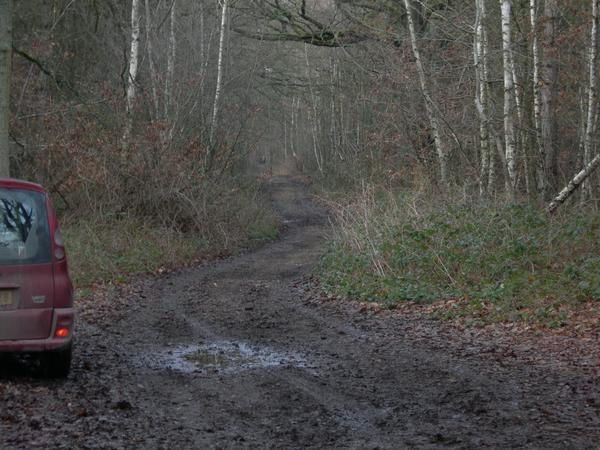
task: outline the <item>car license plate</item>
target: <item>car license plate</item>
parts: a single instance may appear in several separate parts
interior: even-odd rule
[[[16,296],[14,295],[16,290],[12,289],[3,289],[1,290],[0,291],[0,309],[10,309],[15,306],[15,304],[14,306]]]

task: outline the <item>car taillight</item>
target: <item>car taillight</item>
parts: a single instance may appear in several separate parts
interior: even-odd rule
[[[68,337],[70,333],[69,328],[65,327],[58,327],[55,332],[55,336],[60,338],[64,338]]]
[[[56,248],[55,249],[55,257],[60,260],[64,258],[65,256],[64,243],[60,229],[57,228],[54,235],[54,240]]]

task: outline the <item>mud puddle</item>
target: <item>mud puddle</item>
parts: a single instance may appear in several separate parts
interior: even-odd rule
[[[267,347],[260,347],[243,342],[229,341],[220,341],[208,343],[179,345],[154,352],[150,352],[140,357],[138,363],[154,370],[167,370],[184,373],[201,373],[207,371],[233,374],[248,370],[295,367],[293,368],[314,369],[308,363],[305,357],[297,353],[277,351]]]

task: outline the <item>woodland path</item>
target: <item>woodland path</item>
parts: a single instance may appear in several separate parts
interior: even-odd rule
[[[454,343],[435,321],[372,311],[355,304],[327,300],[316,295],[309,277],[324,249],[324,235],[328,229],[326,213],[312,202],[303,183],[290,178],[274,177],[267,187],[285,226],[279,239],[247,254],[139,281],[129,292],[97,304],[95,313],[81,314],[74,367],[68,381],[39,380],[20,364],[0,364],[0,449],[51,448],[132,448],[149,449],[326,448],[389,449],[412,448],[598,448],[600,444],[600,397],[597,379],[563,367],[492,356],[488,342]]]

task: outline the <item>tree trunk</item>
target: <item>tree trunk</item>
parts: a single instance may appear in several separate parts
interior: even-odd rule
[[[149,4],[149,0],[145,0],[145,21],[146,43],[146,48],[149,67],[153,109],[152,114],[153,120],[158,119],[159,113],[159,103],[157,85],[157,75],[154,63],[153,40],[152,16]]]
[[[177,0],[173,0],[172,2],[170,14],[170,30],[168,51],[167,58],[167,72],[165,82],[165,92],[164,113],[165,121],[168,125],[168,129],[163,139],[163,147],[167,147],[172,141],[175,128],[177,121],[177,110],[173,111],[174,99],[173,101],[174,94],[173,83],[174,85],[176,49],[176,36],[175,32],[176,18],[176,4]]]
[[[297,132],[296,131],[297,125],[295,119],[295,109],[296,99],[292,96],[291,115],[290,145],[290,149],[293,157],[295,160],[297,157],[295,149],[295,145]]]
[[[595,126],[597,95],[597,76],[596,72],[597,50],[597,39],[599,12],[598,11],[598,4],[600,0],[592,0],[592,23],[590,41],[588,65],[589,65],[589,76],[588,97],[587,114],[584,138],[584,165],[588,165],[592,161],[593,143],[593,137]]]
[[[200,36],[200,41],[199,45],[200,53],[200,80],[198,104],[202,120],[200,128],[200,136],[202,141],[207,132],[209,132],[209,124],[205,123],[202,115],[205,109],[205,97],[206,82],[210,50],[211,50],[213,33],[209,33],[207,38],[205,22],[205,4],[204,0],[197,0],[197,5],[199,6]]]
[[[555,141],[556,131],[556,122],[554,108],[554,98],[557,87],[558,77],[557,47],[555,42],[558,25],[558,18],[560,10],[558,0],[545,0],[544,13],[544,43],[543,62],[541,66],[541,79],[539,87],[541,105],[540,118],[541,122],[542,146],[544,153],[544,172],[546,179],[546,185],[551,188],[556,186],[558,173]]]
[[[216,84],[212,118],[209,139],[210,145],[214,146],[214,136],[216,131],[220,97],[221,97],[223,72],[223,59],[225,38],[227,18],[228,0],[223,0],[222,5],[219,47],[217,69],[217,80]]]
[[[165,83],[165,95],[164,114],[165,118],[168,118],[170,113],[172,103],[173,91],[173,84],[175,69],[176,43],[175,28],[175,20],[176,0],[173,0],[170,13],[170,24],[169,47],[167,58],[167,71]]]
[[[136,97],[136,82],[138,69],[139,57],[140,29],[140,19],[139,14],[140,4],[140,0],[132,0],[131,13],[131,40],[130,47],[129,64],[127,80],[126,101],[126,105],[127,119],[125,128],[122,139],[122,147],[124,151],[129,144],[133,123],[133,109]]]
[[[511,18],[512,3],[511,0],[500,0],[501,8],[502,28],[504,79],[504,123],[505,155],[507,168],[508,178],[506,185],[510,195],[514,196],[515,192],[517,175],[516,170],[516,149],[513,110],[512,104],[514,100],[514,82],[511,63],[512,59]]]
[[[284,163],[287,163],[288,155],[288,147],[287,126],[287,119],[284,114],[283,121],[283,135],[284,141],[283,145],[284,151]]]
[[[530,0],[530,19],[532,39],[533,78],[532,80],[534,115],[534,124],[537,148],[536,169],[537,188],[544,199],[546,195],[546,184],[545,153],[545,143],[542,133],[542,101],[540,85],[539,66],[539,49],[537,35],[537,7],[536,0]]]
[[[416,32],[412,12],[411,0],[404,0],[407,15],[411,44],[419,77],[420,85],[422,94],[425,100],[425,104],[435,148],[438,156],[440,168],[440,176],[442,184],[446,190],[449,188],[448,165],[448,152],[444,143],[441,138],[438,120],[434,110],[434,106],[427,82],[418,45]]]
[[[485,0],[475,0],[476,6],[476,13],[474,41],[474,47],[473,51],[476,80],[475,102],[477,111],[479,115],[479,133],[481,161],[479,186],[481,197],[487,190],[490,171],[490,158],[492,154],[490,150],[489,131],[487,85],[487,45],[484,24],[486,16]]]
[[[330,88],[330,92],[331,96],[330,99],[330,127],[331,145],[333,152],[339,156],[339,141],[338,136],[337,117],[338,117],[337,113],[336,96],[337,98],[336,83],[336,75],[337,67],[336,62],[333,55],[330,60],[331,64],[330,79],[331,83]]]
[[[552,201],[547,207],[547,211],[551,213],[555,211],[566,199],[570,197],[575,190],[581,185],[598,166],[600,163],[600,154],[598,154],[574,177]]]
[[[0,106],[0,177],[10,177],[9,152],[9,127],[10,105],[10,95],[12,56],[12,24],[13,0],[0,0]]]

